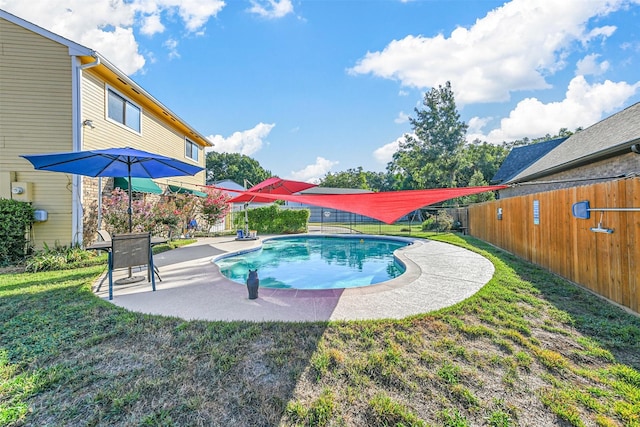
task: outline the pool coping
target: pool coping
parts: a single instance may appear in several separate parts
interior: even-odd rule
[[[199,239],[196,243],[155,255],[154,259],[164,281],[156,281],[157,290],[152,293],[150,284],[145,281],[136,284],[115,286],[113,304],[137,312],[178,317],[187,320],[308,321],[389,319],[397,319],[441,309],[464,300],[479,290],[493,277],[494,267],[490,261],[476,253],[454,245],[431,240],[412,238],[413,244],[396,251],[396,256],[406,265],[406,272],[393,280],[361,288],[318,290],[304,290],[259,288],[259,298],[249,301],[246,287],[224,277],[212,261],[216,256],[254,249],[262,244],[262,239],[254,241],[237,241],[228,236]],[[98,297],[106,298],[105,274],[93,286]]]

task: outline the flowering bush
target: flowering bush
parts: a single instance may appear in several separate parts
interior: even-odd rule
[[[189,222],[197,216],[200,210],[200,197],[192,194],[184,193],[182,194],[175,194],[176,214],[179,218],[182,230],[186,230]]]
[[[208,197],[201,199],[201,205],[200,209],[202,218],[208,225],[207,230],[211,229],[215,224],[225,217],[231,208],[231,206],[227,201],[231,198],[220,190],[206,187],[205,191]]]
[[[127,192],[119,188],[115,188],[110,197],[107,196],[103,197],[103,210],[102,208],[103,219],[106,225],[105,228],[111,233],[124,233],[129,232],[129,221],[128,206],[129,200]],[[143,200],[135,200],[131,202],[132,210],[132,231],[137,232],[150,231],[154,229],[156,220],[152,208],[152,204]]]
[[[132,200],[132,232],[150,231],[154,234],[166,234],[170,236],[173,231],[186,228],[190,220],[200,217],[210,228],[220,220],[225,217],[229,210],[228,197],[221,190],[206,188],[207,197],[203,198],[190,194],[177,194],[173,196],[163,196],[157,203],[152,203],[141,200]],[[106,230],[112,233],[124,233],[129,231],[128,198],[128,193],[119,188],[112,190],[111,196],[104,196],[103,201],[102,215]]]
[[[177,208],[175,202],[172,198],[165,196],[151,208],[155,219],[155,227],[153,230],[153,234],[165,234],[169,236],[177,229],[180,223],[180,212]]]

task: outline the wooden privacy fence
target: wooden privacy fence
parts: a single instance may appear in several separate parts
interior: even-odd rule
[[[503,199],[469,206],[469,233],[568,279],[635,312],[640,314],[640,211],[590,211],[591,219],[577,219],[572,214],[572,205],[577,202],[588,200],[591,208],[640,208],[640,178],[636,177]],[[591,231],[601,222],[602,228],[614,230],[611,234]]]

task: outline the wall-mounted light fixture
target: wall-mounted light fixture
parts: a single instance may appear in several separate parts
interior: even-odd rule
[[[93,121],[89,119],[85,119],[82,124],[84,125],[82,126],[88,127],[92,129],[94,129]]]
[[[640,154],[640,143],[636,143],[631,146],[631,151],[637,154]]]

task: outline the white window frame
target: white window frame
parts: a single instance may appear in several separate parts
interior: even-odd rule
[[[197,144],[189,139],[185,137],[185,157],[197,163],[199,162],[200,153],[201,147]],[[195,158],[190,154],[194,152],[195,152],[196,157]]]
[[[143,111],[142,107],[123,94],[119,91],[109,85],[105,85],[105,119],[110,122],[115,124],[125,129],[138,135],[142,135],[142,121]],[[135,129],[110,117],[109,112],[109,92],[112,92],[116,95],[124,100],[126,104],[125,105],[129,104],[134,107],[139,111],[139,124],[140,130]]]

